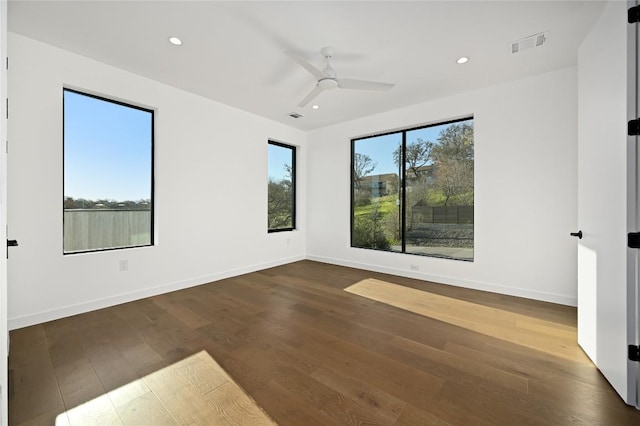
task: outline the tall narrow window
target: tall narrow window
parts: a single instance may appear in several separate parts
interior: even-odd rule
[[[351,245],[357,247],[472,261],[474,254],[474,157],[473,118],[469,118],[386,134],[352,140],[352,222]]]
[[[268,232],[287,231],[295,229],[295,203],[296,155],[295,147],[273,141],[269,141],[268,146]]]
[[[64,155],[64,198],[63,203],[64,235],[63,250],[65,254],[153,245],[153,139],[154,113],[150,110],[66,89],[63,91]]]

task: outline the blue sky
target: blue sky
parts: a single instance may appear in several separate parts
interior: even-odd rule
[[[373,160],[373,164],[377,163],[376,168],[369,174],[374,175],[390,173],[398,173],[398,167],[393,160],[393,152],[402,144],[402,136],[400,132],[392,134],[380,136],[359,140],[355,142],[355,152],[369,156]]]
[[[288,175],[284,167],[285,165],[291,165],[292,153],[291,149],[272,144],[268,144],[268,177],[273,179],[277,182],[289,176]]]
[[[64,126],[64,197],[82,198],[94,200],[101,199],[110,199],[119,201],[151,199],[152,131],[152,116],[149,112],[104,101],[69,91],[64,91],[64,99],[65,121]]]
[[[393,153],[402,142],[402,132],[387,135],[377,136],[365,139],[355,141],[355,152],[367,155],[377,164],[375,169],[369,175],[374,175],[390,173],[399,173],[398,167],[393,160]],[[407,145],[420,139],[437,143],[437,139],[441,131],[451,124],[444,124],[425,128],[413,130],[407,132]]]

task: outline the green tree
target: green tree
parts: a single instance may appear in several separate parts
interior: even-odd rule
[[[473,162],[443,157],[438,163],[436,170],[436,187],[441,190],[445,198],[444,204],[446,207],[453,196],[456,200],[456,205],[468,205],[473,203]]]
[[[292,169],[290,165],[285,165],[284,167],[287,174],[284,179],[277,181],[270,177],[268,181],[268,225],[269,229],[289,228],[293,226],[293,182]]]
[[[404,163],[407,171],[411,172],[412,176],[406,176],[409,178],[419,178],[422,174],[422,168],[430,163],[431,159],[431,154],[434,146],[434,142],[427,141],[419,138],[415,141],[410,143],[406,146]],[[396,166],[400,167],[401,148],[400,146],[394,151],[393,155]]]
[[[385,224],[383,220],[384,216],[376,206],[370,214],[355,217],[353,232],[353,246],[357,247],[379,249],[389,250],[391,246],[384,232],[384,228]]]
[[[468,205],[473,203],[473,185],[474,153],[473,124],[463,122],[453,124],[442,130],[438,138],[438,143],[432,147],[431,154],[435,167],[435,187],[440,190],[445,198],[444,205],[449,205],[450,199],[455,198],[458,205]]]

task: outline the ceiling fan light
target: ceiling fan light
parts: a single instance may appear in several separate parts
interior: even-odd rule
[[[328,78],[320,80],[317,84],[320,88],[324,90],[327,90],[334,89],[338,87],[338,82],[334,79]]]

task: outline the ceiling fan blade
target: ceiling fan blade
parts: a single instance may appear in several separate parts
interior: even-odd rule
[[[346,78],[341,78],[336,81],[338,81],[338,87],[345,89],[366,90],[379,91],[383,91],[391,89],[395,84],[361,80]]]
[[[318,80],[323,79],[328,77],[324,73],[313,65],[302,56],[295,52],[290,51],[286,51],[285,54],[309,72]]]
[[[320,94],[323,90],[323,89],[316,85],[312,91],[297,105],[302,108],[302,107],[306,106],[309,102]]]

